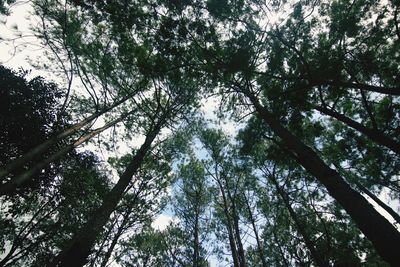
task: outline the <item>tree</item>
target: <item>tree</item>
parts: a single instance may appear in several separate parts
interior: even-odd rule
[[[63,166],[57,174],[57,178],[40,191],[20,198],[15,197],[7,209],[1,211],[1,222],[4,233],[1,242],[6,245],[9,241],[10,246],[5,246],[7,251],[0,262],[0,266],[15,265],[33,265],[48,264],[56,248],[61,246],[78,227],[85,223],[93,210],[98,206],[98,202],[108,190],[109,182],[97,166],[98,161],[91,153],[80,153],[63,161]]]
[[[182,256],[187,265],[195,266],[199,267],[208,265],[207,260],[207,253],[206,244],[210,230],[210,220],[208,212],[208,208],[211,200],[211,191],[205,178],[205,172],[203,167],[200,162],[190,156],[188,163],[179,167],[177,186],[178,188],[174,195],[173,205],[176,215],[179,220],[178,226],[180,226],[183,233],[187,235],[186,240],[188,241],[185,248]]]
[[[132,178],[140,167],[150,149],[152,143],[160,131],[162,126],[166,123],[170,116],[179,111],[180,105],[179,101],[174,103],[174,99],[170,99],[172,106],[168,106],[164,107],[160,105],[156,107],[155,114],[161,117],[155,117],[150,123],[150,128],[147,133],[145,141],[126,166],[125,171],[121,174],[117,183],[108,194],[104,197],[102,206],[96,211],[91,219],[75,236],[70,243],[55,259],[52,263],[55,267],[60,262],[58,266],[84,265],[87,257],[88,257],[96,239],[100,234],[110,215],[114,210],[121,199]],[[158,111],[163,109],[165,113],[159,115]]]
[[[292,160],[285,150],[278,146],[276,140],[272,140],[268,137],[257,136],[263,123],[255,118],[240,134],[241,152],[248,156],[252,166],[257,170],[256,174],[258,182],[253,188],[259,188],[256,193],[259,200],[258,205],[268,222],[265,231],[265,243],[268,251],[266,255],[275,254],[276,259],[267,259],[272,261],[277,260],[278,265],[288,265],[302,258],[305,265],[310,260],[325,266],[333,262],[358,266],[363,263],[359,253],[364,253],[372,261],[376,262],[376,252],[370,248],[370,243],[366,240],[361,239],[357,229],[339,207],[331,199],[326,197],[327,193]],[[300,252],[305,254],[300,254],[297,259],[290,258]],[[301,239],[298,241],[293,243],[294,238]],[[338,235],[338,231],[344,234]],[[387,265],[381,261],[381,265]],[[294,235],[297,231],[299,236]],[[276,251],[278,244],[280,248]]]
[[[184,241],[182,236],[183,232],[178,228],[170,226],[164,231],[155,230],[148,225],[141,233],[131,236],[123,245],[123,252],[118,260],[124,266],[135,266],[139,265],[144,266],[187,266],[179,258],[182,251],[181,246]]]
[[[256,35],[259,29],[248,22],[251,26],[245,31],[237,31],[237,37],[227,41],[225,47],[225,55],[214,53],[214,57],[210,61],[224,64],[219,75],[221,83],[225,84],[227,92],[233,92],[237,99],[242,100],[243,105],[250,104],[258,115],[268,126],[278,138],[284,148],[288,149],[289,154],[324,186],[326,187],[331,196],[335,198],[349,214],[365,235],[373,244],[382,257],[393,265],[398,264],[398,257],[393,247],[387,244],[399,242],[400,235],[396,228],[390,223],[369,204],[367,200],[354,190],[350,186],[338,172],[331,168],[324,161],[315,151],[298,137],[296,131],[292,132],[281,123],[285,106],[294,112],[292,119],[301,116],[298,103],[291,103],[291,99],[284,104],[275,102],[271,103],[267,92],[276,87],[270,87],[268,83],[254,74],[256,66],[264,66],[257,61],[264,60],[262,53],[257,54],[256,46],[250,44],[261,42]],[[286,49],[289,54],[286,59],[284,52],[278,54],[282,62],[288,64],[290,71],[299,71],[303,75],[313,75],[312,71],[307,69],[308,65],[305,59],[306,54],[294,47],[292,43],[288,43],[283,36],[283,31],[273,29],[265,34],[275,37]],[[245,50],[248,58],[240,68],[232,68],[232,64],[223,60],[235,57],[235,53],[244,53]],[[299,3],[291,17],[287,22],[283,29],[294,23],[304,23],[302,7]],[[309,37],[302,44],[304,49],[308,49],[308,41],[312,36],[310,32],[310,25],[305,24],[294,40],[300,36]],[[361,85],[349,86],[340,82],[326,85],[334,85],[344,87],[348,89],[355,87],[361,90],[372,90],[375,86],[365,86]],[[359,4],[357,14],[362,14],[361,10],[371,6]],[[396,88],[390,88],[385,93],[395,94]],[[284,82],[288,79],[284,78],[279,90],[285,89]],[[235,26],[236,21],[228,18],[225,22],[230,22]],[[377,234],[376,225],[380,225],[381,233]],[[288,120],[294,124],[301,121]],[[309,80],[311,87],[316,85]],[[333,3],[332,9],[336,8]],[[299,97],[300,93],[294,96]]]
[[[162,148],[157,153],[157,159],[147,159],[138,171],[136,179],[130,182],[123,198],[111,217],[107,226],[107,230],[104,236],[98,237],[99,242],[95,248],[96,252],[93,258],[89,259],[92,265],[99,263],[100,266],[106,266],[111,259],[115,249],[131,237],[126,235],[129,233],[141,231],[160,209],[161,203],[166,190],[170,183],[171,177],[169,174],[170,169],[165,160],[165,155],[162,155]],[[130,154],[118,160],[112,158],[113,165],[122,174],[125,163],[130,161]],[[118,257],[118,254],[113,257]]]
[[[229,145],[227,137],[220,131],[211,129],[206,129],[200,132],[200,139],[202,142],[209,155],[210,159],[204,163],[208,175],[214,180],[215,185],[219,192],[215,200],[216,219],[226,227],[233,262],[234,266],[242,267],[246,266],[246,257],[243,242],[243,234],[240,228],[240,224],[239,220],[241,215],[239,210],[241,193],[243,181],[243,177],[236,175],[233,171],[235,167],[229,157],[229,150],[227,150],[227,146]]]

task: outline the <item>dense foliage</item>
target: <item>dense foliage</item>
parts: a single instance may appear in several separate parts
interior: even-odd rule
[[[68,1],[50,0],[31,1],[37,23],[32,26],[47,58],[42,65],[66,76],[66,84],[57,85],[39,77],[28,80],[29,73],[0,67],[0,223],[1,243],[0,266],[157,266],[263,266],[400,266],[400,257],[397,246],[400,242],[398,203],[400,195],[399,173],[400,169],[400,35],[398,19],[400,1],[340,0],[295,1],[223,0]],[[165,227],[157,226],[157,218],[170,218]],[[0,4],[0,13],[10,14],[5,7],[14,1]],[[211,112],[204,109],[213,105],[218,106]]]

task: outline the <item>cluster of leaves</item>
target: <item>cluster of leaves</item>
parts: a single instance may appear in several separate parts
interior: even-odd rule
[[[46,83],[41,77],[37,77],[28,81],[26,78],[28,72],[21,70],[17,73],[2,66],[0,68],[1,85],[0,92],[0,122],[2,126],[2,130],[0,136],[0,148],[2,152],[0,158],[0,164],[2,166],[24,154],[34,147],[50,138],[54,133],[67,126],[68,120],[67,116],[58,113],[61,99],[63,95],[62,91],[53,83]],[[52,179],[57,174],[57,165],[48,166],[48,167],[36,176],[27,186],[37,188]],[[13,175],[19,174],[35,164],[35,159],[14,172]],[[2,182],[6,181],[5,177]]]

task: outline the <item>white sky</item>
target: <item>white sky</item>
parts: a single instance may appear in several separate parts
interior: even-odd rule
[[[20,4],[16,4],[12,10],[12,14],[10,16],[0,15],[0,63],[8,67],[15,69],[21,67],[25,69],[32,69],[32,76],[41,75],[55,79],[51,72],[40,71],[32,67],[30,63],[29,58],[33,60],[32,62],[38,61],[45,56],[42,55],[42,49],[37,44],[39,43],[38,39],[34,37],[30,28],[32,24],[36,23],[31,14],[32,8],[30,4],[25,1],[18,1],[17,3],[23,2]]]

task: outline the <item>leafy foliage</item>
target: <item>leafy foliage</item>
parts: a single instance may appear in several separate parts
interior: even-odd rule
[[[68,89],[64,92],[41,78],[27,79],[27,73],[1,68],[0,122],[3,130],[0,136],[0,166],[15,162],[33,149],[56,137],[53,146],[36,159],[27,161],[3,175],[1,186],[37,166],[39,170],[30,181],[2,200],[5,208],[0,214],[1,243],[4,247],[1,265],[105,266],[115,259],[121,266],[209,266],[217,262],[236,266],[399,266],[398,253],[388,241],[400,241],[398,213],[380,199],[384,194],[398,202],[400,191],[398,176],[400,168],[399,109],[399,1],[332,1],[184,0],[108,1],[76,0],[72,1],[38,0],[32,4],[41,23],[35,27],[37,35],[50,50],[49,58],[72,77],[78,77],[83,90]],[[219,124],[203,120],[200,108],[208,96],[219,101],[218,119],[242,125],[235,135],[227,135]],[[157,230],[151,224],[159,212],[172,218],[166,229]],[[95,146],[96,155],[74,149],[88,140]],[[40,164],[72,143],[71,149],[42,168]],[[372,202],[387,211],[394,223],[390,222],[372,206]],[[0,13],[6,10],[0,1]]]

